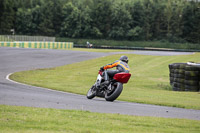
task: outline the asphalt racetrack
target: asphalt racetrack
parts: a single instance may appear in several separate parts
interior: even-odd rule
[[[0,47],[0,104],[5,105],[9,105],[24,106],[33,107],[48,108],[82,110],[94,112],[107,113],[115,113],[131,115],[142,116],[149,116],[171,118],[183,118],[187,119],[200,120],[200,110],[185,109],[161,106],[133,103],[120,101],[108,102],[101,98],[95,98],[91,100],[87,100],[86,96],[57,91],[52,90],[44,88],[36,87],[13,82],[9,80],[9,74],[19,71],[36,69],[41,68],[46,68],[55,67],[91,59],[109,55],[110,54],[116,54],[114,53],[103,53],[87,52],[64,50],[33,49],[13,48],[4,47]],[[135,51],[127,53],[143,54],[160,55],[168,55],[191,54],[193,53],[175,52],[169,52],[147,51]]]

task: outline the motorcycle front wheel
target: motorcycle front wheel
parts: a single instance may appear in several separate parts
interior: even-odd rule
[[[95,85],[93,85],[88,91],[86,96],[87,96],[88,99],[91,99],[95,97],[96,95]]]
[[[111,88],[111,90],[107,90],[105,94],[105,97],[106,101],[113,101],[118,98],[121,93],[123,89],[123,84],[118,82],[117,82],[113,84]]]

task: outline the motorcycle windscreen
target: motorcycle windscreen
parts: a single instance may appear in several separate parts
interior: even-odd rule
[[[114,75],[113,79],[114,79],[119,82],[123,83],[127,83],[129,80],[131,76],[131,74],[129,73],[118,73]]]

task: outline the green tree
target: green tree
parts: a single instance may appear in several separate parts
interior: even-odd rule
[[[14,27],[15,14],[14,9],[14,4],[12,0],[1,0],[0,5],[0,33],[3,34],[1,33],[5,34],[9,34],[11,33],[11,29],[15,28]]]
[[[36,5],[35,7],[31,9],[32,24],[32,30],[31,28],[32,32],[31,35],[40,35],[40,33],[39,26],[41,22],[41,12],[42,14],[41,10],[41,6],[40,5]]]
[[[130,11],[129,11],[132,17],[132,21],[130,25],[130,30],[129,30],[127,35],[129,40],[143,40],[144,38],[144,31],[143,33],[144,29],[143,31],[144,20],[146,16],[145,16],[143,7],[141,1],[138,1],[134,2],[129,5],[132,5],[128,8],[130,8]]]
[[[129,11],[132,17],[131,29],[132,28],[133,28],[137,26],[142,27],[144,24],[144,18],[146,17],[144,13],[143,5],[142,5],[141,1],[136,1],[136,3],[135,1],[131,7],[130,6],[130,11]]]
[[[64,8],[63,16],[65,16],[65,18],[62,24],[62,36],[72,37],[75,38],[79,37],[81,38],[98,37],[99,35],[98,31],[96,31],[96,29],[92,27],[92,23],[91,14],[92,10],[87,6],[83,7],[79,7],[79,8],[74,5],[70,2],[65,5]],[[79,9],[80,8],[82,9]]]
[[[59,35],[61,31],[61,25],[64,19],[63,15],[62,17],[63,4],[62,0],[52,0],[53,7],[51,7],[52,21],[55,32],[54,34],[55,36],[59,36]]]
[[[16,18],[15,23],[16,27],[15,28],[17,34],[34,35],[40,35],[39,26],[39,25],[41,21],[41,7],[38,5],[36,5],[36,7],[29,9],[31,8],[25,9],[27,8],[18,8],[18,10],[16,14]]]
[[[188,2],[177,0],[168,0],[167,3],[165,10],[165,15],[164,15],[167,19],[166,24],[165,22],[166,30],[166,36],[168,40],[172,42],[177,42],[178,40],[176,39],[180,38],[181,33],[182,35],[182,29],[181,31],[182,25],[182,18],[183,6]]]
[[[182,22],[183,20],[183,30],[182,37],[188,41],[191,42],[196,43],[200,43],[200,3],[190,2],[190,4],[189,4],[184,8]]]
[[[92,28],[93,28],[95,32],[98,36],[95,37],[98,37],[107,38],[109,33],[111,29],[111,21],[112,7],[113,2],[110,0],[94,0],[94,5],[91,7],[92,11],[91,17],[92,21]]]
[[[145,16],[143,20],[144,22],[143,28],[144,32],[145,40],[151,40],[153,35],[152,31],[151,33],[152,27],[152,26],[155,15],[153,12],[153,2],[152,4],[151,0],[144,0],[143,5],[144,12]]]
[[[16,25],[17,25],[16,29],[16,33],[19,34],[31,34],[32,30],[32,26],[33,26],[32,22],[32,18],[31,9],[25,9],[19,8],[16,15]]]
[[[39,31],[41,35],[52,36],[56,35],[55,34],[55,30],[53,22],[53,15],[52,11],[54,7],[54,2],[53,4],[52,0],[51,1],[47,0],[45,0],[44,4],[45,5],[41,6],[41,14],[39,19],[41,20],[40,24],[38,25],[39,27]]]
[[[129,40],[142,40],[143,38],[143,29],[141,27],[137,26],[129,30],[127,36]]]
[[[114,5],[111,16],[111,22],[112,26],[111,30],[109,34],[109,37],[113,39],[124,39],[128,36],[127,33],[130,29],[130,25],[132,21],[132,18],[130,12],[126,9],[124,4],[121,3],[119,4]]]
[[[63,14],[65,17],[65,18],[62,24],[62,36],[73,37],[79,37],[81,34],[81,28],[80,21],[81,23],[80,19],[81,11],[70,2],[65,5],[64,4]]]
[[[198,43],[200,42],[200,2],[195,1],[181,0],[130,0],[126,1],[120,0],[14,0],[1,0],[0,5],[0,34],[11,34],[11,29],[15,29],[17,34],[39,35],[52,36],[57,36],[79,38],[98,38],[109,39],[126,40],[124,39],[133,40],[144,40],[167,39],[171,42],[181,42],[185,40],[189,42]]]
[[[176,37],[176,38],[180,38],[180,37],[182,33],[182,21],[183,9],[186,4],[186,3],[185,1],[175,0],[173,4],[174,5],[174,9],[173,7],[174,11],[173,13],[172,20],[173,20],[171,24],[172,30],[171,28],[172,32],[172,35]]]
[[[81,36],[79,37],[85,38],[83,37],[88,38],[94,36],[94,37],[98,36],[96,33],[92,34],[93,33],[93,29],[91,23],[92,23],[91,14],[90,16],[91,12],[91,10],[87,5],[83,10],[82,8],[81,17],[81,21],[80,19],[81,23]]]
[[[152,13],[150,14],[152,14],[151,18],[152,16],[151,20],[152,18],[151,25],[151,31],[150,31],[152,35],[152,39],[160,39],[164,37],[165,37],[165,23],[166,19],[165,17],[165,13],[163,9],[167,8],[166,7],[164,3],[163,5],[163,1],[157,0],[152,0],[152,8],[151,6]]]

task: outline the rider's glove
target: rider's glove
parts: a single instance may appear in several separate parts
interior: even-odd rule
[[[103,71],[104,71],[104,67],[101,67],[100,70]]]

